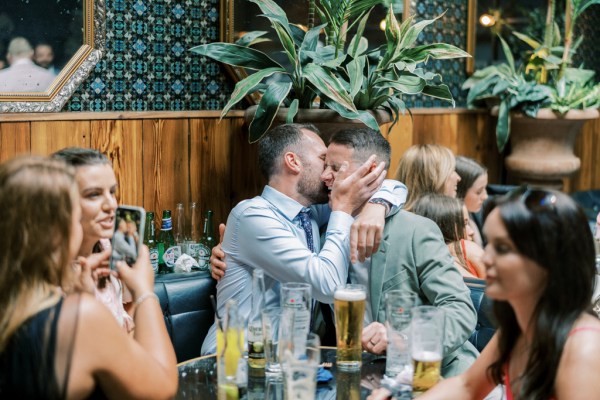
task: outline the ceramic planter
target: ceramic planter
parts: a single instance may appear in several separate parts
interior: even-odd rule
[[[597,109],[577,110],[572,110],[563,115],[554,112],[550,109],[541,109],[535,119],[519,114],[511,114],[511,129],[510,138],[512,151],[510,155],[506,157],[505,162],[506,168],[525,183],[557,188],[562,188],[562,179],[570,176],[580,169],[580,160],[574,153],[574,146],[576,138],[582,127],[587,121],[598,118],[600,114]]]

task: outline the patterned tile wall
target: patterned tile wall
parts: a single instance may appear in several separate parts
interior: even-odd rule
[[[79,88],[64,108],[69,111],[88,111],[217,110],[223,108],[233,87],[227,75],[216,62],[190,53],[187,49],[200,44],[219,40],[219,0],[107,0],[106,5],[106,50],[104,56],[87,79]]]
[[[189,47],[219,40],[219,0],[107,0],[106,31],[107,48],[103,58],[65,106],[64,111],[92,111],[217,110],[223,108],[233,88],[233,83],[217,63],[186,51]],[[420,19],[436,16],[447,10],[444,19],[422,33],[418,42],[444,41],[465,49],[466,33],[467,0],[443,1],[439,0],[413,1],[411,5],[412,12]],[[462,61],[436,61],[434,67],[435,71],[441,73],[452,92],[459,106],[465,104],[465,94],[459,90],[465,78],[465,65]],[[449,107],[447,103],[417,96],[406,102],[412,107]]]
[[[467,38],[468,0],[429,0],[423,1],[411,0],[409,13],[415,16],[417,20],[432,19],[446,11],[444,16],[433,24],[427,27],[418,37],[417,44],[440,42],[448,43],[466,50]],[[465,58],[455,60],[430,60],[427,67],[442,75],[444,83],[448,85],[458,107],[466,107],[466,92],[461,89],[461,85],[467,79]],[[438,107],[451,107],[450,103],[425,96],[418,95],[408,97],[406,102],[409,107],[425,108]]]

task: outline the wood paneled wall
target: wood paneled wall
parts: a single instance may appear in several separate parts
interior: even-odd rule
[[[79,146],[99,149],[112,160],[119,184],[119,201],[123,204],[141,205],[148,210],[174,209],[177,202],[199,201],[202,213],[209,209],[215,211],[215,223],[225,220],[231,208],[240,201],[260,193],[264,182],[258,171],[256,159],[256,146],[248,144],[246,134],[243,130],[243,113],[235,111],[219,122],[219,112],[199,111],[190,112],[11,114],[0,116],[0,162],[21,154],[46,155],[66,146]],[[494,122],[487,113],[465,110],[427,109],[413,111],[412,119],[406,114],[394,128],[384,127],[383,132],[392,145],[392,162],[389,175],[394,175],[400,155],[411,145],[421,143],[438,143],[451,148],[455,153],[473,157],[489,168],[490,183],[501,183],[503,178],[503,156],[497,152],[494,133]],[[600,188],[600,170],[595,167],[594,160],[600,159],[600,119],[586,124],[577,142],[577,153],[582,159],[582,170],[565,184],[565,188],[572,191]]]

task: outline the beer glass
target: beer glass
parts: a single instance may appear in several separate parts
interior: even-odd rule
[[[262,311],[262,322],[264,338],[265,361],[265,372],[268,377],[276,378],[281,377],[281,369],[278,352],[279,342],[280,324],[282,312],[282,307],[269,307]]]
[[[442,310],[432,306],[420,306],[412,308],[411,340],[413,367],[414,371],[413,380],[413,393],[423,392],[434,386],[440,380],[441,370],[441,363],[443,356],[443,346],[444,314]]]
[[[413,370],[412,366],[410,342],[410,335],[411,311],[415,305],[416,297],[416,293],[407,293],[403,290],[393,290],[385,293],[386,319],[386,327],[388,340],[385,375],[390,378],[397,377],[397,380],[404,384],[410,385],[412,381]]]
[[[335,321],[336,327],[337,351],[337,369],[342,370],[350,371],[360,369],[362,363],[361,360],[362,346],[361,342],[366,299],[366,288],[362,285],[348,284],[336,288],[334,295]]]

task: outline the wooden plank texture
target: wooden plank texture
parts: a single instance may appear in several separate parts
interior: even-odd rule
[[[232,137],[235,136],[232,130],[232,120],[226,118],[220,122],[217,118],[211,119],[195,119],[190,122],[190,163],[189,167],[190,173],[190,200],[198,202],[203,217],[209,209],[214,213],[213,222],[215,230],[214,235],[218,235],[217,228],[219,222],[225,221],[231,208],[231,155]]]
[[[159,119],[155,120],[143,120],[142,145],[142,174],[139,183],[143,189],[143,204],[145,209],[149,211],[154,210],[159,219],[163,210],[168,209],[174,213],[177,202],[185,202],[189,197],[189,144],[188,140],[189,130],[189,121],[184,119]]]
[[[31,153],[39,155],[48,155],[56,151],[66,147],[90,147],[90,121],[60,121],[38,122],[31,122]]]
[[[30,130],[30,122],[19,122],[15,123],[0,123],[0,161],[2,161],[13,158],[18,155],[29,153],[31,145]]]
[[[143,174],[142,131],[142,121],[128,120],[93,120],[91,124],[91,147],[97,149],[109,157],[116,175],[119,188],[117,195],[119,204],[125,204],[143,206],[143,188],[141,178]]]

